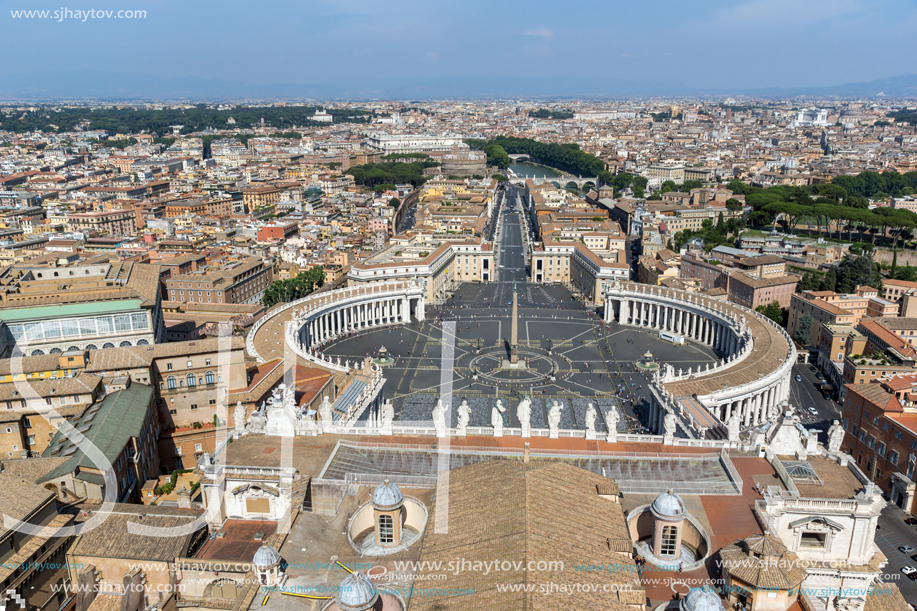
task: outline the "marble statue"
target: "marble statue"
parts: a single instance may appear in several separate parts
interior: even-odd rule
[[[594,405],[590,402],[587,407],[585,415],[586,439],[595,439],[595,422],[597,417],[597,413]]]
[[[441,399],[438,399],[432,411],[432,418],[437,438],[446,438],[445,408]]]
[[[461,436],[465,436],[468,423],[470,419],[471,409],[466,400],[463,399],[458,409],[457,426],[457,434]]]
[[[246,410],[241,401],[238,401],[235,407],[234,416],[234,425],[235,431],[240,433],[244,431],[246,422]]]
[[[676,418],[675,413],[667,412],[664,418],[664,437],[674,437],[676,430]]]
[[[380,410],[381,422],[381,427],[384,434],[392,434],[392,429],[394,417],[394,407],[392,402],[390,399],[383,402]]]
[[[549,435],[550,438],[558,438],[559,424],[560,424],[561,414],[563,407],[555,400],[553,403],[548,415]]]
[[[288,436],[294,435],[296,418],[295,409],[295,401],[289,401],[288,389],[285,384],[281,384],[273,390],[271,395],[262,407],[266,414],[265,433],[269,435]]]
[[[328,430],[333,424],[333,414],[332,405],[327,395],[325,395],[318,409],[321,422],[323,429]]]
[[[739,441],[740,423],[740,419],[738,411],[735,411],[727,421],[728,439],[731,442],[735,442]]]
[[[844,438],[845,432],[843,428],[838,420],[834,420],[831,426],[828,430],[828,450],[833,453],[839,452]]]
[[[522,437],[526,438],[531,436],[531,426],[530,422],[531,416],[531,400],[526,397],[521,400],[517,408],[517,417],[521,426],[521,433]]]
[[[504,423],[503,416],[502,414],[507,410],[503,407],[502,400],[498,399],[492,409],[491,418],[491,425],[494,429],[494,436],[497,437],[502,436]]]
[[[770,421],[775,421],[779,418],[780,412],[780,408],[777,404],[772,404],[767,411],[767,419]]]
[[[620,416],[616,408],[612,408],[606,412],[606,422],[608,429],[606,441],[610,443],[615,443],[617,436],[617,426]]]

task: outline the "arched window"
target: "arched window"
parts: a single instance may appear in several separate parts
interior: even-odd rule
[[[167,388],[170,389],[175,389],[176,387],[176,381],[174,376],[168,376],[167,381]]]
[[[45,354],[42,350],[34,350],[31,352],[31,356],[41,356]]]
[[[98,348],[96,345],[92,344],[87,344],[85,348],[87,350],[97,350]]]
[[[187,374],[186,379],[188,388],[189,387],[195,387],[196,385],[196,379],[194,374]]]
[[[108,349],[113,348],[116,346],[114,344],[110,342],[107,342],[103,344],[103,349]]]
[[[77,351],[80,349],[76,346],[69,346],[67,349],[67,351]]]
[[[214,384],[215,380],[213,372],[208,371],[205,375],[206,384],[211,385],[209,384]]]
[[[50,355],[51,354],[61,354],[62,352],[63,351],[59,348],[53,348],[49,350]]]
[[[149,345],[149,342],[147,340],[143,339],[139,339],[136,344],[138,346],[145,346]]]
[[[121,343],[120,341],[119,347],[131,347],[132,345],[130,341],[122,341]]]
[[[384,514],[379,517],[378,525],[379,529],[379,543],[393,543],[394,539],[394,529],[392,516]]]
[[[677,533],[677,527],[673,526],[664,526],[662,530],[662,539],[660,547],[660,554],[664,556],[674,556],[676,553],[676,548],[678,536]]]

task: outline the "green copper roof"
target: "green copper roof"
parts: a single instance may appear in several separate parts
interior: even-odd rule
[[[132,310],[137,311],[144,301],[140,299],[123,299],[125,300],[102,301],[68,304],[59,304],[40,306],[30,306],[18,308],[8,308],[0,309],[0,321],[13,322],[46,318],[63,318],[82,315],[93,315]]]
[[[90,407],[79,417],[69,422],[101,451],[111,463],[115,463],[120,456],[130,438],[140,436],[145,419],[152,403],[153,391],[151,387],[139,384],[132,384],[130,388],[112,393]],[[71,441],[58,430],[42,457],[63,457],[72,448],[76,448],[70,459],[41,478],[38,483],[52,480],[62,475],[72,473],[80,467],[103,468],[96,465]]]

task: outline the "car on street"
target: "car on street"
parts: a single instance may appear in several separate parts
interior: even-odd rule
[[[915,552],[915,549],[909,545],[902,545],[897,548],[899,551],[905,554],[910,554]]]
[[[907,565],[903,567],[902,566],[901,571],[904,575],[909,576],[913,574],[917,573],[917,569],[912,566],[908,565]]]
[[[795,379],[797,382],[801,382],[802,380],[802,379],[801,375],[797,375],[796,374]]]
[[[824,375],[821,373],[816,373],[816,379],[820,380],[824,380]]]
[[[812,414],[817,416],[818,412],[814,407],[809,407],[807,411]]]
[[[909,525],[917,525],[917,518],[911,517],[909,516],[904,519],[905,523]]]

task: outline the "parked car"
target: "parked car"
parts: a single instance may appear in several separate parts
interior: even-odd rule
[[[817,415],[818,413],[818,411],[813,407],[809,407],[807,411],[811,414],[813,415]]]
[[[912,556],[911,554],[911,559],[915,561],[917,561],[917,554],[913,554]]]
[[[904,520],[906,524],[911,525],[917,525],[917,518],[911,517],[906,517]]]
[[[820,380],[824,380],[824,375],[820,373],[817,373],[816,376],[817,379]]]
[[[797,382],[801,382],[802,380],[802,379],[801,375],[797,375],[796,374],[795,379]]]
[[[899,551],[905,554],[910,554],[915,552],[914,548],[908,545],[902,545],[897,548]]]
[[[903,567],[902,566],[901,571],[904,575],[909,576],[913,574],[917,574],[917,569],[912,566],[908,565],[907,565]]]

